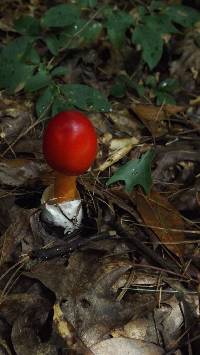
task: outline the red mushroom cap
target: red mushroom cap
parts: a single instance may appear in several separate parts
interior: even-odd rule
[[[89,119],[83,113],[76,111],[66,111],[58,114],[50,120],[44,133],[43,142],[43,150],[44,156],[49,166],[58,172],[68,175],[79,175],[87,171],[95,159],[97,151],[97,137],[95,129]]]

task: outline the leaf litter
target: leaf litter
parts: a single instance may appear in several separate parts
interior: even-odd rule
[[[2,352],[10,354],[119,354],[197,354],[199,347],[199,195],[200,191],[199,126],[199,68],[198,55],[199,45],[198,4],[193,8],[183,5],[181,1],[140,3],[140,7],[129,2],[126,8],[120,0],[118,4],[109,1],[105,8],[99,8],[97,1],[77,1],[67,4],[53,2],[51,8],[39,0],[11,2],[7,0],[2,4],[0,24],[4,63],[0,75],[1,92],[0,103],[0,262],[0,345]],[[44,189],[54,182],[54,174],[44,161],[42,153],[42,135],[46,122],[53,114],[68,108],[86,111],[97,129],[99,140],[98,156],[91,170],[77,179],[84,210],[84,218],[80,229],[68,236],[60,229],[45,224],[41,217],[41,199]],[[10,48],[17,54],[16,63],[6,67]],[[13,69],[13,81],[6,76],[5,68],[9,74]],[[24,48],[30,44],[34,43],[32,50],[27,52]],[[18,49],[15,44],[16,37],[20,45]],[[31,38],[23,38],[27,33]],[[12,44],[5,49],[12,39]]]

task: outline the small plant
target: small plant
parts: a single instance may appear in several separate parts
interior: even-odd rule
[[[148,194],[150,191],[152,183],[151,169],[151,165],[154,158],[155,154],[153,150],[150,150],[146,152],[146,153],[142,155],[140,159],[132,160],[129,161],[117,170],[114,174],[107,182],[108,186],[118,181],[123,181],[125,184],[125,189],[127,192],[131,192],[134,187],[138,185],[142,187],[145,193]]]
[[[14,23],[15,39],[6,44],[0,51],[0,89],[5,89],[11,94],[23,91],[29,94],[36,94],[36,112],[39,118],[48,114],[52,116],[63,110],[76,108],[87,111],[97,111],[104,112],[109,111],[111,107],[106,97],[96,89],[81,83],[68,83],[63,79],[70,75],[70,70],[67,64],[67,60],[70,56],[72,51],[84,48],[89,48],[101,38],[110,42],[113,49],[119,51],[126,46],[135,46],[140,51],[143,62],[148,65],[149,69],[153,70],[160,61],[164,46],[172,34],[180,34],[182,29],[193,26],[200,18],[199,12],[189,7],[181,5],[169,5],[162,1],[153,1],[148,5],[131,7],[130,3],[126,11],[104,5],[100,6],[96,0],[78,0],[71,3],[57,5],[47,10],[40,19],[29,16],[23,16]],[[140,97],[144,94],[145,87],[151,84],[140,85],[126,76],[117,78],[111,90],[111,94],[117,97],[123,96],[127,88],[135,89]],[[150,88],[154,93],[158,104],[173,101],[170,92],[164,84],[160,83],[156,86]]]

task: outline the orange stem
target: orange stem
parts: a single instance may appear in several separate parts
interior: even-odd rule
[[[61,202],[73,200],[79,198],[78,192],[76,186],[76,176],[67,176],[61,173],[56,173],[54,187],[54,199],[53,197],[54,202],[61,203]]]

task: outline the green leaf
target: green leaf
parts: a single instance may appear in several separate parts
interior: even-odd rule
[[[96,6],[97,4],[97,0],[79,0],[77,1],[77,5],[78,5],[82,8],[92,8]]]
[[[101,23],[96,21],[91,22],[93,23],[88,24],[80,34],[80,38],[82,39],[83,44],[89,44],[94,43],[99,36],[101,32],[103,27]]]
[[[27,65],[16,60],[11,61],[2,60],[0,59],[1,64],[0,69],[0,88],[3,89],[3,88],[8,90],[12,93],[17,92],[23,89],[27,81],[32,74],[34,67],[30,65]]]
[[[156,99],[156,104],[160,106],[164,104],[168,104],[175,105],[176,103],[176,101],[172,95],[166,92],[157,90],[155,91]]]
[[[48,88],[44,90],[44,91],[39,97],[36,103],[36,112],[38,117],[41,117],[48,114],[49,111],[53,102],[56,92],[56,91],[55,87],[48,87]]]
[[[145,80],[145,85],[149,86],[151,88],[156,88],[157,84],[156,76],[152,75],[148,75]]]
[[[149,6],[149,10],[152,11],[156,10],[160,10],[166,7],[166,4],[162,1],[164,0],[152,0]]]
[[[123,97],[126,93],[126,85],[124,81],[125,80],[120,80],[120,78],[117,78],[115,82],[111,88],[110,95],[111,95],[118,98]]]
[[[31,48],[27,51],[26,52],[23,58],[23,62],[24,61],[29,64],[29,63],[37,65],[40,63],[40,57],[37,51],[33,46],[32,48]]]
[[[177,80],[172,78],[168,78],[164,80],[159,83],[158,89],[166,92],[171,93],[181,88],[180,87],[180,86]]]
[[[124,44],[125,38],[125,33],[128,28],[132,25],[134,21],[132,16],[125,12],[121,11],[116,11],[118,12],[109,12],[107,16],[106,26],[107,28],[108,36],[110,40],[114,47],[119,48]]]
[[[54,99],[52,106],[51,113],[52,118],[54,116],[60,112],[71,109],[73,109],[73,105],[70,105],[66,100],[61,97],[62,96],[57,95]]]
[[[51,80],[51,78],[49,75],[49,73],[44,70],[40,70],[40,71],[30,78],[27,82],[25,86],[25,90],[29,92],[33,92],[45,87],[50,84]]]
[[[47,10],[41,20],[41,22],[42,26],[47,27],[63,27],[70,26],[76,22],[80,16],[80,10],[75,5],[71,4],[62,4],[49,8],[51,9]]]
[[[160,33],[160,37],[164,34],[177,33],[179,32],[173,24],[169,16],[168,16],[164,14],[161,14],[157,15],[145,16],[144,21],[145,26],[148,26],[148,28],[152,28],[152,30],[157,32]]]
[[[157,65],[161,58],[163,50],[163,41],[159,32],[158,32],[151,27],[146,25],[139,25],[135,30],[133,33],[132,38],[133,43],[134,43],[141,46],[142,50],[142,56],[143,60],[147,63],[150,69],[152,69]]]
[[[24,36],[16,39],[7,44],[2,50],[0,55],[2,60],[3,59],[10,61],[13,61],[23,59],[24,56],[30,51],[32,47],[32,42],[33,44],[34,40],[32,37]]]
[[[190,27],[194,25],[197,21],[200,21],[200,12],[188,6],[178,5],[174,5],[172,6],[167,6],[163,12],[174,22],[183,26],[184,27]]]
[[[50,35],[44,38],[45,44],[46,42],[47,47],[51,53],[55,56],[57,56],[59,52],[60,48],[61,47],[60,42],[57,36],[53,34],[51,35]]]
[[[102,24],[96,21],[91,22],[93,23],[88,23],[88,20],[82,19],[77,19],[76,24],[68,28],[67,31],[60,33],[58,40],[59,46],[59,50],[65,48],[78,48],[81,46],[87,45],[92,43],[96,41],[100,34],[102,30]]]
[[[139,185],[143,187],[145,193],[148,194],[151,188],[152,183],[151,170],[151,164],[155,154],[153,150],[151,150],[142,155],[141,159],[131,160],[120,168],[117,171],[107,182],[106,185],[110,186],[109,185],[118,181],[124,181],[125,183],[125,187],[126,191],[130,192],[136,185]]]
[[[28,16],[22,16],[22,17],[15,21],[15,27],[16,31],[22,34],[34,36],[36,35],[36,36],[40,34],[40,24],[38,20],[34,17]]]
[[[78,84],[65,84],[67,85],[62,85],[61,84],[60,89],[62,93],[66,98],[67,99],[67,103],[73,106],[83,110],[90,111],[97,111],[106,112],[110,111],[111,108],[109,103],[105,96],[95,89],[86,85]]]
[[[52,77],[57,77],[64,76],[68,74],[69,74],[69,68],[68,68],[64,66],[59,66],[57,67],[50,72],[52,73],[50,73]]]

